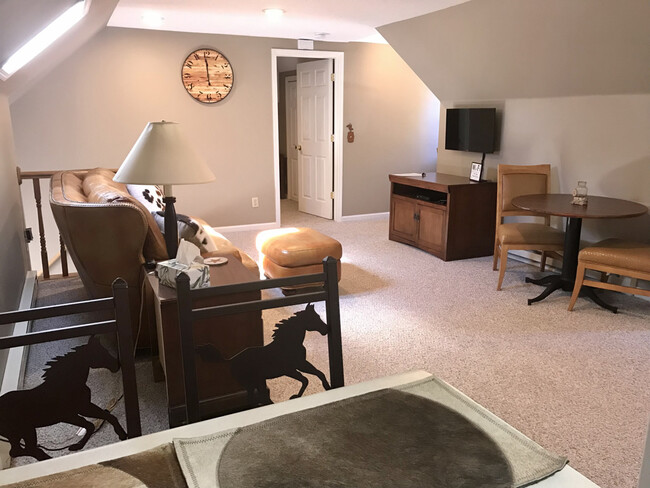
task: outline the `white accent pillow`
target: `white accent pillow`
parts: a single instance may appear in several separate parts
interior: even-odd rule
[[[162,187],[155,185],[143,185],[127,184],[127,191],[135,198],[146,207],[149,212],[153,213],[157,211],[164,211],[165,205],[163,202],[164,195]]]

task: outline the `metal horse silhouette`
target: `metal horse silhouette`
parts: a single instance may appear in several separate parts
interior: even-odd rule
[[[127,439],[127,435],[115,416],[91,402],[91,391],[86,385],[90,368],[106,368],[113,372],[119,371],[119,362],[100,343],[98,338],[92,336],[87,344],[75,347],[63,356],[58,356],[47,362],[42,378],[44,382],[32,389],[12,391],[0,396],[0,435],[5,436],[11,446],[10,453],[11,457],[28,456],[41,460],[51,458],[37,444],[36,428],[52,425],[61,422],[83,427],[87,432],[80,441],[72,445],[67,449],[74,451],[82,449],[95,430],[94,424],[83,417],[103,419],[110,423],[121,440]],[[20,442],[24,439],[24,447]]]
[[[323,335],[327,335],[328,327],[314,309],[313,304],[308,304],[304,310],[299,311],[290,318],[281,320],[276,326],[272,336],[272,342],[264,346],[247,348],[226,361],[230,362],[232,376],[247,390],[250,405],[265,404],[272,404],[266,384],[266,380],[284,376],[288,376],[302,383],[300,391],[289,398],[298,398],[304,393],[309,381],[301,372],[317,376],[326,390],[331,388],[325,374],[312,365],[306,358],[306,350],[302,343],[305,337],[306,331],[316,331]],[[198,345],[196,350],[204,361],[216,362],[225,360],[216,348],[211,344]]]

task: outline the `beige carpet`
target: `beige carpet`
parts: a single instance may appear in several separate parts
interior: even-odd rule
[[[568,456],[571,465],[604,488],[637,488],[650,404],[650,302],[619,294],[607,294],[606,299],[621,308],[616,316],[581,298],[572,313],[567,311],[569,295],[558,292],[542,302],[529,307],[525,301],[539,292],[538,286],[524,283],[524,277],[536,271],[532,266],[511,261],[501,293],[496,291],[497,273],[492,271],[490,257],[446,263],[422,251],[388,240],[388,220],[336,223],[297,212],[293,203],[283,201],[283,226],[310,226],[336,238],[343,244],[343,276],[340,285],[344,365],[347,384],[415,369],[424,369],[445,380],[548,450]],[[139,386],[144,432],[166,429],[163,385],[151,383],[148,362],[139,364]],[[327,372],[326,340],[318,334],[309,333],[305,341],[313,364]],[[288,378],[269,382],[274,401],[284,400],[299,390],[299,383]],[[228,238],[257,258],[254,242],[257,232],[228,233]],[[265,312],[265,340],[270,341],[274,323],[285,317],[281,312]],[[115,441],[111,432],[103,429],[89,442],[89,447]],[[311,381],[306,394],[321,391],[320,381]],[[63,300],[63,283],[49,291]]]
[[[524,282],[525,275],[536,274],[534,267],[511,260],[501,293],[496,291],[497,273],[492,271],[491,257],[446,263],[418,249],[388,240],[388,220],[335,223],[296,212],[294,203],[283,201],[283,226],[311,226],[339,240],[343,246],[343,275],[340,285],[345,376],[347,384],[414,369],[425,369],[450,383],[544,447],[567,456],[572,466],[604,488],[637,488],[650,407],[650,301],[614,293],[606,293],[607,300],[621,308],[616,316],[581,298],[572,313],[567,311],[569,294],[557,292],[543,302],[528,306],[525,300],[537,294],[541,288]],[[312,363],[326,371],[326,344],[322,337],[309,335],[304,343],[313,347]],[[299,389],[298,382],[283,379],[269,382],[274,400],[284,400]],[[228,233],[228,237],[255,257],[254,239],[257,232]],[[269,341],[273,322],[282,317],[265,312],[265,338]],[[319,381],[311,381],[306,394],[321,390]]]

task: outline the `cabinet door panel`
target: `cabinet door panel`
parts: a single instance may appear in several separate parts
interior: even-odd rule
[[[442,251],[445,244],[446,228],[446,210],[420,205],[418,205],[420,217],[418,240],[418,245],[422,247],[437,251]]]
[[[417,233],[417,223],[414,217],[416,210],[416,205],[413,201],[396,197],[391,198],[391,226],[390,231],[395,234],[405,239],[415,241]]]

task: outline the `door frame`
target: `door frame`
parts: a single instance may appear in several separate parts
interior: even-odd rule
[[[291,195],[290,186],[292,191],[295,189],[291,183],[291,178],[292,176],[289,170],[289,160],[290,162],[289,153],[290,149],[289,138],[289,131],[287,129],[285,137],[287,144],[287,199],[292,200]],[[289,83],[297,83],[297,75],[291,75],[284,78],[285,102],[285,113],[289,114],[288,113],[289,98],[287,94],[289,90]],[[288,127],[288,114],[285,119],[287,125]],[[296,174],[296,177],[294,183],[297,184],[298,179]],[[297,167],[295,167],[293,171],[297,172]],[[297,122],[297,113],[296,115],[296,124]],[[295,101],[297,106],[297,98]],[[295,201],[297,202],[297,198]]]
[[[344,52],[300,50],[296,49],[271,49],[272,108],[273,116],[273,155],[275,190],[276,225],[280,226],[281,221],[280,202],[279,148],[278,90],[277,57],[284,57],[333,59],[334,69],[336,76],[334,87],[334,146],[333,157],[334,179],[334,221],[338,222],[342,220],[343,149],[343,120]]]

